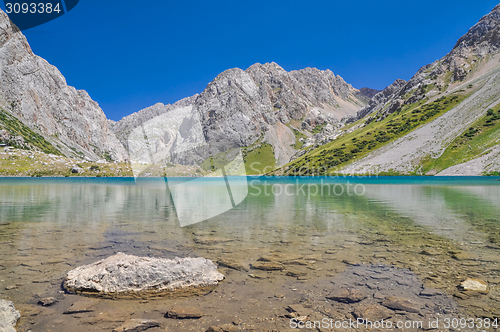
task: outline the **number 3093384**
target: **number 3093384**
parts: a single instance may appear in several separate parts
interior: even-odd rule
[[[55,6],[51,2],[45,3],[41,2],[39,3],[6,3],[6,13],[9,14],[13,13],[18,14],[22,13],[25,14],[42,14],[60,13],[62,10],[58,2]]]

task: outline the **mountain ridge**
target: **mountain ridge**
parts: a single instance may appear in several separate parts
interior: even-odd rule
[[[311,136],[315,128],[337,123],[344,116],[355,112],[366,103],[366,95],[377,91],[370,89],[360,92],[331,71],[308,68],[287,72],[275,62],[262,64],[257,63],[244,70],[236,68],[226,70],[213,79],[201,93],[184,99],[172,105],[157,104],[123,118],[113,125],[113,129],[125,146],[132,122],[137,126],[149,121],[176,108],[191,105],[200,114],[203,132],[209,148],[197,152],[192,159],[182,161],[193,164],[231,149],[247,147],[257,144],[268,143],[272,145],[277,165],[287,163],[297,151],[293,146],[297,143],[297,131],[304,136]],[[169,151],[173,157],[177,152]]]
[[[289,174],[293,170],[305,168],[307,173],[316,168],[327,169],[344,174],[422,174],[433,175],[445,170],[435,163],[458,137],[468,138],[489,132],[488,126],[495,125],[497,118],[495,107],[500,101],[500,92],[497,82],[500,82],[499,70],[500,50],[500,4],[491,11],[458,40],[452,50],[441,59],[420,68],[408,82],[398,81],[378,94],[363,108],[354,115],[345,117],[342,121],[347,129],[341,129],[336,135],[339,144],[333,142],[309,152],[276,172],[276,174]],[[480,175],[484,173],[496,172],[500,170],[500,155],[488,156],[490,164],[476,163],[475,173],[463,171],[455,167],[453,174]],[[479,128],[469,127],[484,117],[488,111],[490,122]],[[500,143],[491,142],[492,137],[485,147]],[[481,158],[480,153],[469,158]],[[474,128],[474,134],[469,134],[470,128]],[[498,150],[488,148],[491,154]],[[428,170],[429,165],[437,166]]]

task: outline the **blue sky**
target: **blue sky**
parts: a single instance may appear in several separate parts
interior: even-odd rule
[[[158,102],[170,103],[202,91],[221,71],[235,67],[245,69],[254,63],[276,62],[287,70],[315,67],[321,69],[330,69],[357,88],[366,87],[382,89],[398,78],[408,79],[422,66],[443,56],[451,50],[457,39],[497,4],[499,0],[463,1],[422,0],[418,1],[367,1],[363,0],[351,1],[271,1],[176,1],[160,0],[138,1],[116,0],[82,0],[73,10],[58,19],[24,32],[34,52],[59,68],[71,86],[87,90],[92,98],[98,102],[108,117],[115,120]]]

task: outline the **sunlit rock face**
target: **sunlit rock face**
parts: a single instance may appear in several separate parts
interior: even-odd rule
[[[126,151],[113,132],[109,130],[106,116],[97,103],[83,90],[77,90],[73,87],[67,85],[65,79],[58,69],[33,53],[25,37],[0,9],[0,108],[13,115],[26,125],[43,136],[65,155],[84,157],[94,160],[102,159],[104,155],[108,155],[115,160],[126,160]]]

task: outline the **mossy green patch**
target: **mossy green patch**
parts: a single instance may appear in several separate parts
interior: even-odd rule
[[[42,136],[32,130],[21,122],[16,118],[0,108],[0,129],[4,129],[8,131],[12,136],[19,136],[23,137],[24,141],[28,144],[39,149],[45,153],[57,155],[62,155],[62,153],[58,150],[49,142]],[[10,142],[8,143],[13,145],[17,148],[24,148],[21,146],[16,146]]]
[[[319,125],[317,125],[312,131],[311,130],[312,134],[317,134],[321,132],[327,124],[328,123],[324,123]]]
[[[264,174],[269,172],[275,169],[276,163],[273,147],[268,143],[264,142],[255,147],[247,152],[247,150],[244,151],[244,159],[247,175],[255,175]]]
[[[208,171],[214,171],[218,169],[220,169],[224,167],[233,160],[236,152],[237,154],[237,149],[230,149],[230,150],[222,152],[219,153],[213,156],[208,158],[205,160],[199,165],[203,170]]]
[[[500,138],[500,105],[497,105],[496,107],[487,111],[487,114],[474,123],[468,128],[449,145],[442,155],[435,159],[428,157],[422,164],[422,172],[426,173],[430,171],[438,172],[455,165],[463,163],[483,155],[487,149],[499,144]]]
[[[308,137],[307,136],[297,129],[288,125],[287,125],[293,132],[295,136],[296,139],[295,144],[291,145],[295,150],[299,150],[302,148],[303,144],[300,140],[300,139],[304,139]]]

